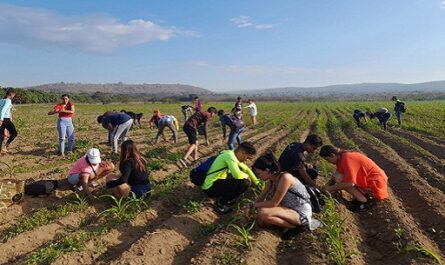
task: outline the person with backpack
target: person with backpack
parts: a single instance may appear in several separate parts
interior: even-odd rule
[[[233,113],[238,112],[240,112],[241,114],[242,110],[242,99],[241,97],[237,97],[237,101],[236,101],[233,109],[232,110]]]
[[[226,126],[230,127],[230,131],[228,139],[228,147],[230,150],[234,150],[234,146],[235,138],[238,144],[239,145],[242,141],[240,135],[244,130],[244,124],[243,120],[239,118],[232,114],[233,115],[224,114],[224,110],[219,110],[218,113],[219,118],[221,123],[223,135],[223,141],[225,141],[227,136],[226,131]]]
[[[387,108],[382,107],[375,110],[377,111],[373,113],[369,111],[366,112],[366,115],[371,119],[377,118],[378,119],[380,124],[383,128],[385,130],[387,130],[387,123],[391,116],[391,114],[388,110]]]
[[[57,189],[62,189],[66,188],[66,184],[72,187],[72,186],[76,187],[80,190],[91,199],[95,198],[89,189],[90,184],[109,174],[114,171],[114,167],[113,163],[109,162],[102,162],[99,149],[95,148],[92,148],[87,151],[86,155],[83,156],[76,161],[69,172],[67,179],[64,181],[59,182]]]
[[[123,141],[127,140],[127,136],[130,129],[133,123],[133,120],[128,114],[112,112],[107,115],[101,115],[97,117],[97,122],[102,124],[103,127],[109,131],[109,139],[111,146],[112,144],[113,153],[118,154],[118,140],[123,138]]]
[[[303,143],[294,142],[288,145],[283,151],[279,158],[279,161],[281,170],[285,171],[291,174],[295,177],[299,179],[304,185],[316,186],[316,180],[318,176],[318,171],[316,167],[306,162],[306,157],[305,153],[314,153],[323,143],[321,137],[312,133],[311,135],[308,135]]]
[[[255,148],[250,142],[243,142],[234,150],[225,150],[211,160],[206,162],[211,164],[206,174],[201,188],[207,196],[217,199],[213,208],[216,212],[224,214],[232,211],[232,206],[237,198],[246,191],[251,184],[258,185],[259,182],[255,175],[252,171],[244,162],[253,157],[257,153]]]
[[[61,96],[62,102],[54,106],[52,110],[48,112],[48,115],[58,114],[57,128],[59,137],[59,152],[60,156],[64,157],[65,153],[65,136],[69,137],[68,138],[67,152],[72,152],[74,145],[74,128],[72,118],[74,116],[75,110],[74,103],[72,102],[67,94]]]
[[[208,127],[211,121],[213,116],[217,113],[217,109],[211,106],[206,112],[200,111],[194,113],[184,124],[183,129],[187,136],[190,145],[187,150],[185,156],[178,161],[182,166],[187,167],[188,165],[188,157],[193,153],[194,160],[198,160],[198,148],[197,129],[202,126],[202,128],[206,143],[206,145],[209,145],[208,134]]]
[[[110,189],[116,198],[127,197],[132,191],[137,198],[146,197],[151,193],[151,185],[148,177],[149,173],[146,165],[147,163],[138,149],[135,143],[131,140],[122,142],[119,163],[119,170],[121,173],[121,177],[113,174],[108,175],[106,180],[107,182],[106,186]]]
[[[398,127],[401,128],[402,128],[402,113],[406,112],[406,110],[405,103],[401,101],[395,96],[393,96],[392,99],[392,101],[395,101],[394,112],[395,110],[397,120],[398,122]]]
[[[244,108],[247,108],[250,116],[251,116],[251,120],[252,124],[251,128],[254,129],[257,123],[256,117],[257,115],[257,108],[256,104],[251,100],[253,99],[250,99],[247,101],[249,105],[246,107]]]
[[[4,98],[0,100],[0,153],[9,153],[8,149],[10,145],[14,140],[17,136],[17,131],[15,126],[12,120],[12,110],[13,106],[12,103],[12,99],[15,97],[16,93],[14,89],[8,89]],[[9,137],[4,146],[3,145],[4,140],[5,136],[5,130],[8,130],[9,134]]]
[[[324,188],[324,191],[331,193],[338,191],[343,190],[353,196],[354,200],[349,208],[352,211],[359,211],[370,207],[374,199],[379,200],[384,200],[388,198],[388,178],[384,171],[372,160],[365,155],[359,152],[343,150],[330,145],[324,145],[320,151],[320,156],[332,164],[336,165],[336,171],[331,179]]]
[[[365,122],[367,122],[366,113],[361,111],[362,110],[356,109],[355,109],[353,114],[353,118],[355,119],[357,126],[358,127],[360,128],[361,126],[361,122],[362,118]]]
[[[255,161],[252,168],[255,173],[261,180],[266,181],[266,186],[257,199],[255,203],[250,206],[258,209],[257,218],[257,222],[260,227],[276,226],[281,227],[286,229],[282,237],[286,239],[296,231],[295,228],[302,226],[308,225],[311,230],[315,229],[319,224],[312,220],[312,208],[309,194],[306,188],[299,180],[289,173],[281,170],[278,162],[272,152],[267,152]]]

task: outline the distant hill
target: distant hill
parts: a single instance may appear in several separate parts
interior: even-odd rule
[[[191,94],[202,95],[208,95],[213,94],[211,91],[198,87],[180,84],[125,84],[120,82],[118,83],[96,84],[70,83],[61,82],[28,87],[26,89],[34,89],[48,92],[63,93],[85,93],[92,94],[98,92],[113,94],[142,95],[171,96],[187,96]]]
[[[345,97],[369,95],[374,95],[411,94],[434,93],[441,93],[445,92],[445,81],[434,81],[432,82],[408,84],[394,83],[373,83],[351,84],[344,84],[319,87],[292,87],[276,88],[253,90],[246,90],[229,92],[232,94],[243,95],[255,97],[324,97],[328,97],[332,96],[337,97]]]

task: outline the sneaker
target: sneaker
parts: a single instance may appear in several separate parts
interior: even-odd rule
[[[353,201],[352,201],[350,206],[348,208],[350,211],[355,212],[359,212],[369,208],[372,206],[371,203],[371,201],[369,200],[365,203],[355,200]]]
[[[226,204],[222,204],[218,202],[216,204],[215,202],[214,209],[217,213],[224,214],[230,213],[233,209],[228,205]]]
[[[184,167],[187,168],[188,166],[187,162],[183,159],[179,159],[180,164]]]

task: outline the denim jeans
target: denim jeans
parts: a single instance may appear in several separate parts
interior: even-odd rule
[[[403,126],[402,125],[402,112],[400,111],[396,111],[396,115],[399,127]]]
[[[230,130],[230,133],[228,139],[228,147],[230,150],[234,150],[234,143],[236,138],[238,145],[242,142],[240,135],[244,128],[242,128],[237,132],[233,129]]]
[[[117,154],[118,152],[118,140],[120,139],[124,141],[128,139],[127,135],[133,123],[133,119],[131,119],[126,122],[118,125],[117,125],[109,135],[109,140],[112,140],[112,144],[113,152]]]
[[[57,124],[58,133],[59,137],[59,151],[63,154],[64,154],[65,148],[65,138],[67,135],[68,141],[67,151],[72,151],[74,144],[74,129],[72,121],[72,118],[64,117],[59,117]]]

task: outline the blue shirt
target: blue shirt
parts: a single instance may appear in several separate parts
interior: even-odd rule
[[[126,122],[132,118],[128,115],[124,113],[116,113],[104,117],[102,121],[102,126],[107,129],[108,129],[108,124],[110,124],[114,127],[113,128],[117,126]]]
[[[2,120],[2,121],[6,118],[11,118],[11,114],[12,102],[10,99],[1,99],[0,102],[0,120]]]

